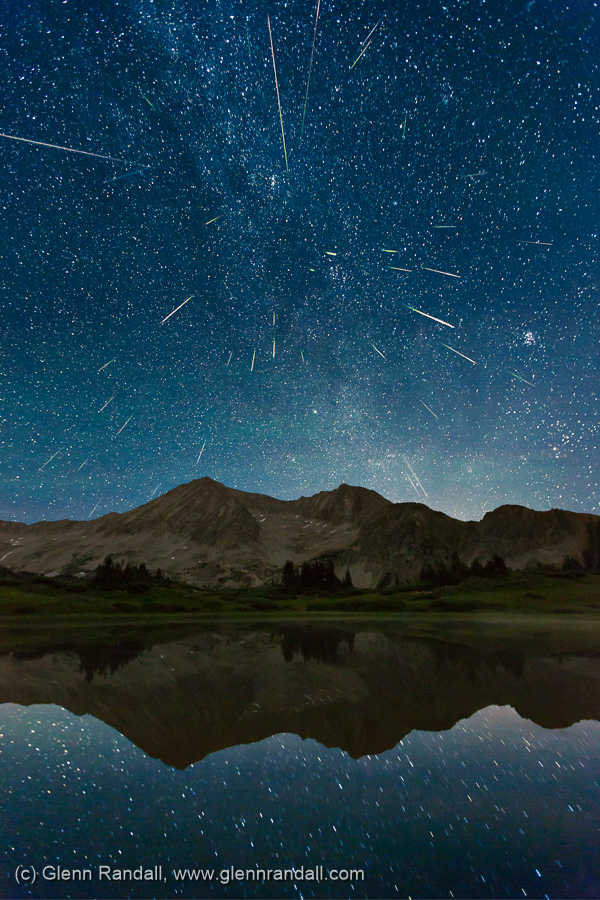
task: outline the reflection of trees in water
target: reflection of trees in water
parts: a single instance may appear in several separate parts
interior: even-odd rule
[[[345,643],[351,653],[354,646],[354,632],[331,627],[327,628],[292,627],[279,630],[282,637],[282,653],[286,662],[292,662],[295,653],[300,653],[305,661],[314,660],[318,662],[335,662],[338,658],[337,653],[341,643]]]
[[[91,682],[96,674],[106,677],[107,674],[112,674],[136,658],[144,648],[141,641],[128,640],[109,645],[99,645],[77,650],[80,661],[79,671],[85,674],[85,682]]]

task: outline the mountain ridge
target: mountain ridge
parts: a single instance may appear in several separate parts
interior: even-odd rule
[[[521,569],[538,565],[560,565],[567,555],[581,563],[600,564],[600,516],[557,509],[538,511],[516,504],[506,504],[485,513],[480,521],[457,520],[420,502],[394,503],[371,489],[341,483],[337,488],[294,500],[282,500],[263,494],[230,488],[206,476],[178,486],[140,506],[122,513],[112,512],[91,521],[65,520],[28,524],[0,521],[0,538],[4,565],[49,575],[60,574],[86,575],[109,553],[130,562],[159,568],[192,584],[250,586],[274,580],[288,558],[297,565],[320,556],[333,556],[336,572],[343,574],[349,569],[355,586],[368,588],[416,580],[424,566],[447,561],[455,553],[468,564],[477,557],[484,561],[498,553],[511,568]]]

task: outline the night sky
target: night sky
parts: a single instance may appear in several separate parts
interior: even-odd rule
[[[505,502],[599,513],[597,464],[600,324],[594,251],[598,224],[598,75],[600,8],[593,0],[322,1],[315,33],[316,1],[168,0],[6,0],[0,12],[0,133],[111,157],[115,161],[0,137],[0,282],[4,309],[0,358],[0,518],[26,520],[94,517],[140,505],[183,482],[207,475],[229,486],[288,499],[349,483],[373,488],[395,502],[418,500],[460,518],[475,518]],[[267,15],[270,19],[281,106],[280,122]]]

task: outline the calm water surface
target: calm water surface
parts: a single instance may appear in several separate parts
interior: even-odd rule
[[[1,890],[4,897],[600,897],[600,655],[597,651],[600,624],[535,620],[408,625],[402,621],[338,623],[189,626],[168,629],[107,629],[3,632],[0,691],[2,842]],[[100,868],[150,870],[154,880],[100,881]],[[308,881],[309,873],[362,869],[365,879]],[[178,882],[174,869],[215,870],[213,881]],[[255,869],[295,870],[293,881],[256,881]],[[90,873],[90,880],[50,880],[59,868]],[[34,867],[37,878],[33,885],[15,883],[18,866]],[[230,866],[243,871],[244,879],[232,881]]]

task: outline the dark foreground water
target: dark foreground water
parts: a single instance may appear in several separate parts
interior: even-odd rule
[[[3,897],[600,897],[600,656],[596,651],[599,626],[530,621],[411,627],[401,621],[380,623],[190,627],[166,634],[156,630],[4,635],[0,695],[2,840],[1,893]]]

